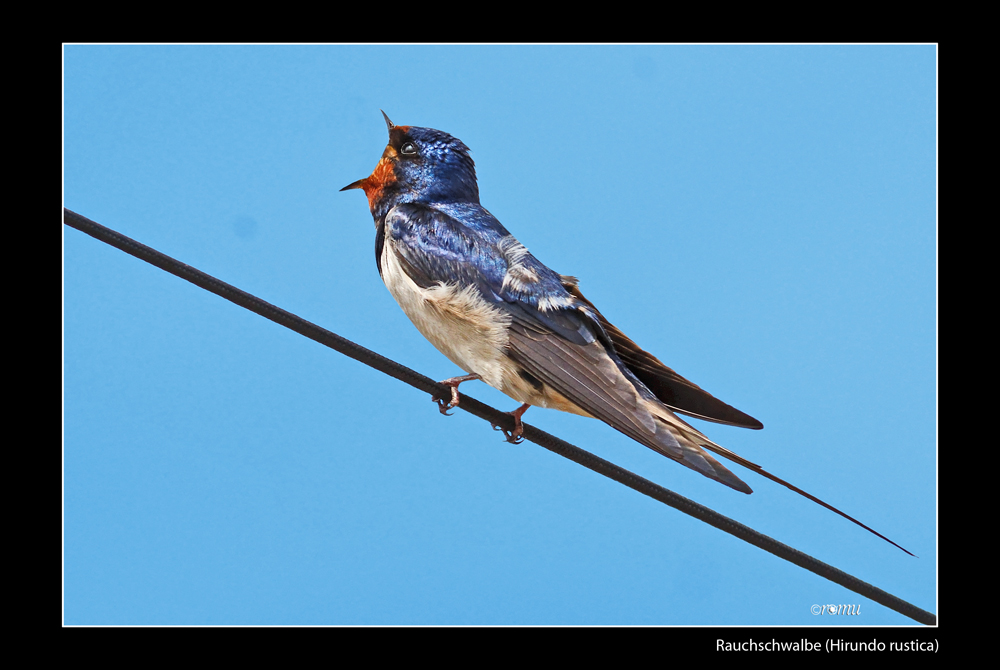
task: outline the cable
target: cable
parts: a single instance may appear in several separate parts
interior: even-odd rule
[[[730,534],[779,557],[926,625],[936,625],[936,616],[855,577],[665,488],[535,427],[523,423],[523,438]],[[413,370],[192,267],[72,211],[64,208],[64,223],[91,236],[337,351],[434,396],[450,397],[450,388]],[[513,431],[514,421],[511,415],[476,400],[463,392],[459,408],[494,424]]]

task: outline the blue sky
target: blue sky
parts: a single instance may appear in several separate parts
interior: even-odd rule
[[[927,46],[79,46],[64,47],[64,203],[71,209],[436,379],[461,373],[411,326],[379,279],[373,256],[374,230],[364,196],[338,189],[370,173],[387,142],[380,107],[397,123],[445,129],[472,147],[483,204],[544,263],[581,279],[581,288],[611,321],[685,377],[765,423],[763,432],[697,423],[711,438],[858,518],[920,556],[916,559],[785,488],[735,467],[756,492],[743,496],[672,462],[594,420],[532,408],[525,420],[930,611],[937,611],[936,224],[936,49]],[[509,445],[485,423],[461,411],[447,419],[419,392],[72,229],[64,228],[64,622],[71,624],[484,624],[909,625],[912,621],[531,444]],[[861,616],[835,619],[811,615],[812,604],[861,604]],[[484,384],[469,383],[464,392],[506,410],[517,404]]]

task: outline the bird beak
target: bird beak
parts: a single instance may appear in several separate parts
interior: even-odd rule
[[[363,189],[368,179],[367,177],[358,180],[340,189],[340,191],[344,191],[354,189]],[[382,156],[383,159],[388,158],[394,158],[398,155],[394,148],[391,146],[387,146]],[[390,132],[396,127],[391,121],[384,111],[380,109],[386,123],[388,132]]]
[[[364,186],[364,182],[367,182],[367,177],[358,180],[340,189],[340,191],[344,191],[354,189],[362,189]]]

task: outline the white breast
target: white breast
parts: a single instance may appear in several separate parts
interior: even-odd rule
[[[466,372],[479,374],[490,386],[503,390],[505,377],[513,372],[505,352],[508,340],[509,315],[486,302],[472,285],[463,289],[455,285],[440,284],[425,289],[414,283],[401,266],[390,235],[386,235],[381,258],[382,277],[389,291],[415,326],[435,347]]]

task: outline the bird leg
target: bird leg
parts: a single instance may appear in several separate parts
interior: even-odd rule
[[[505,429],[492,423],[494,430],[499,430],[503,432],[506,438],[507,442],[514,444],[518,444],[522,442],[523,425],[521,419],[522,416],[531,405],[526,403],[517,409],[507,413],[514,417],[515,423],[515,427],[513,431],[509,432]]]
[[[439,411],[446,416],[450,416],[447,410],[458,406],[460,402],[460,397],[458,391],[458,387],[462,382],[482,379],[480,375],[474,373],[467,375],[459,376],[443,380],[439,383],[451,387],[451,401],[446,403],[444,398],[437,395],[432,395],[432,401],[437,402],[439,406]]]

